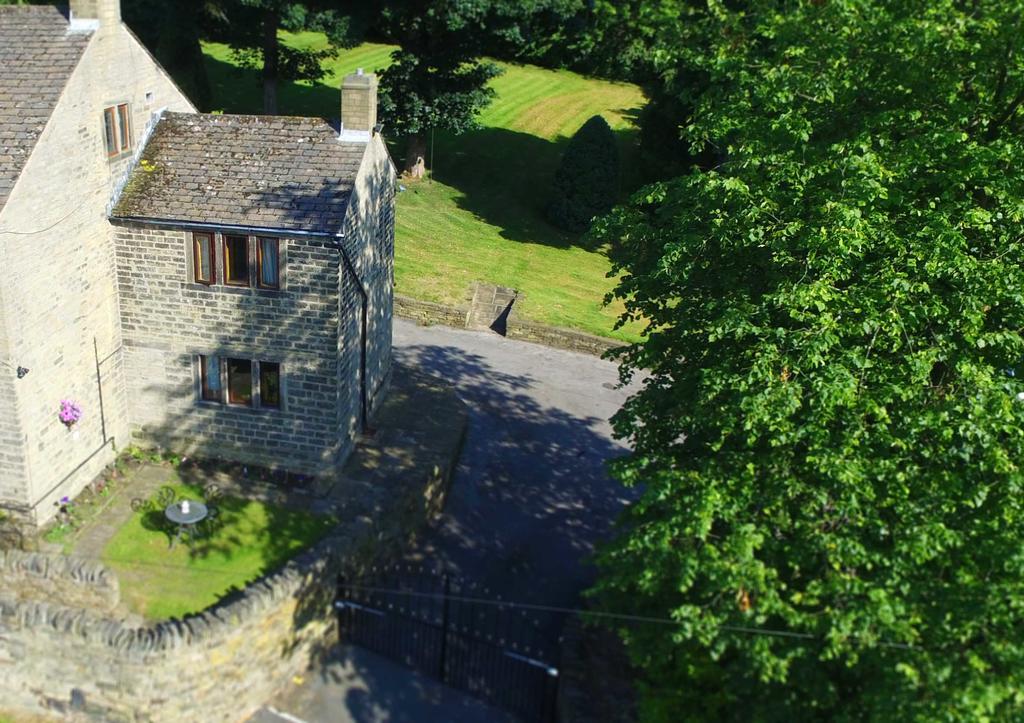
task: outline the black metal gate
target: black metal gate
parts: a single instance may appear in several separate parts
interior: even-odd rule
[[[341,641],[365,647],[532,722],[548,723],[555,720],[558,686],[558,637],[561,621],[555,617],[537,616],[490,596],[486,590],[456,577],[403,566],[375,568],[357,577],[339,577],[337,606]]]

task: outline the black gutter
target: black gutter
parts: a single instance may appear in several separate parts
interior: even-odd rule
[[[277,227],[263,227],[237,224],[221,223],[212,223],[170,219],[158,219],[139,217],[110,215],[107,220],[117,223],[132,223],[142,225],[160,227],[177,227],[207,231],[221,230],[271,234],[276,236],[293,237],[339,238],[341,234],[335,232],[315,231]]]

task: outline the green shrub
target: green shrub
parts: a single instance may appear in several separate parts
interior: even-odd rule
[[[605,120],[599,114],[590,118],[572,137],[562,158],[561,164],[555,175],[547,216],[553,224],[570,231],[581,232],[588,228],[592,219],[609,211],[616,201],[618,196],[620,170],[618,152],[614,134]]]

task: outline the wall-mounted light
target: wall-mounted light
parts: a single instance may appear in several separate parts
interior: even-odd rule
[[[19,365],[16,367],[9,362],[0,362],[2,365],[15,370],[18,379],[22,379],[28,374],[30,370],[26,368]]]

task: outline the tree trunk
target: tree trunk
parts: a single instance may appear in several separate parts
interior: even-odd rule
[[[280,22],[280,15],[276,10],[268,8],[264,11],[263,26],[263,70],[262,74],[263,86],[263,108],[264,114],[273,115],[278,113],[277,98],[279,67],[279,52],[278,29]]]
[[[408,139],[405,160],[404,174],[408,177],[417,179],[423,177],[425,173],[426,137],[423,133],[411,134]]]

